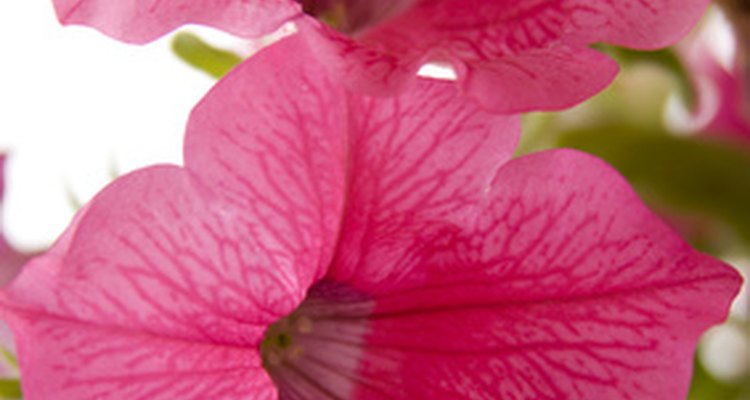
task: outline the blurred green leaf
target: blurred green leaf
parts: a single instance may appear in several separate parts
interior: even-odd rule
[[[659,203],[681,213],[706,215],[718,219],[735,230],[749,247],[750,245],[750,145],[741,145],[704,138],[675,137],[663,132],[634,129],[619,126],[615,127],[567,132],[561,136],[560,144],[565,147],[573,147],[601,157],[618,169],[631,183],[645,200]]]
[[[242,58],[238,55],[232,52],[216,48],[210,45],[194,34],[187,32],[180,32],[173,37],[172,42],[172,50],[177,56],[190,65],[204,72],[217,79],[221,78],[235,66],[241,62]]]
[[[692,80],[682,60],[671,47],[654,51],[643,51],[608,45],[599,45],[596,47],[610,55],[626,68],[632,65],[640,63],[648,63],[656,65],[670,72],[676,81],[679,93],[687,106],[692,107],[696,98]]]
[[[4,348],[3,347],[0,351],[0,352],[7,363],[14,368],[17,369],[19,368],[17,359],[16,358],[14,354],[8,350]]]
[[[0,379],[0,398],[11,399],[17,399],[22,397],[22,394],[19,380],[11,379]]]
[[[727,384],[716,379],[708,373],[696,357],[690,391],[687,400],[703,400],[736,399],[741,391],[741,387],[737,385]]]

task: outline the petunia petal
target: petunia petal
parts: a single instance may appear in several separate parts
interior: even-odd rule
[[[403,0],[388,2],[361,0],[332,1],[252,0],[217,0],[187,1],[131,0],[111,5],[99,0],[55,0],[57,12],[62,23],[90,25],[116,38],[133,43],[147,42],[183,24],[196,23],[217,27],[241,36],[255,37],[270,33],[284,22],[294,20],[326,66],[342,78],[354,90],[377,95],[393,95],[410,87],[420,67],[430,61],[453,63],[461,78],[466,80],[462,86],[469,95],[491,110],[505,113],[536,110],[552,110],[570,106],[594,94],[609,83],[615,72],[613,63],[587,49],[592,43],[605,42],[641,49],[655,49],[674,43],[695,24],[710,0],[663,0],[648,2],[637,0],[536,0],[532,1],[442,0]],[[336,30],[323,23],[328,12],[341,15],[328,22],[338,26]]]
[[[106,399],[161,400],[184,399],[248,399],[272,400],[276,398],[275,389],[260,366],[259,353],[254,349],[186,341],[135,331],[85,323],[65,318],[53,318],[33,312],[19,312],[11,318],[18,340],[18,350],[21,355],[20,366],[23,371],[23,390],[25,399],[59,399],[63,400]]]
[[[116,180],[79,213],[69,229],[48,253],[34,260],[0,298],[12,328],[22,339],[20,354],[26,392],[30,399],[62,398],[67,399],[96,398],[108,390],[115,398],[126,392],[134,398],[212,398],[224,389],[229,399],[273,395],[271,380],[261,368],[258,347],[267,327],[297,308],[311,283],[327,271],[340,223],[345,186],[348,104],[344,90],[329,80],[300,38],[290,38],[258,54],[217,85],[195,109],[189,122],[185,151],[186,167],[163,166],[144,169]],[[247,381],[240,385],[212,384],[223,371],[220,359],[226,358],[232,379]],[[175,364],[181,366],[178,380],[170,373]],[[131,344],[144,347],[141,353],[131,349]],[[147,356],[161,347],[164,353]],[[276,81],[267,78],[281,74]]]
[[[701,331],[725,318],[730,301],[739,289],[740,278],[730,267],[716,260],[695,252],[642,205],[623,179],[600,161],[573,151],[562,150],[533,155],[512,161],[499,171],[485,202],[471,223],[423,246],[417,268],[405,271],[398,260],[381,266],[402,273],[388,289],[377,276],[357,279],[355,289],[369,294],[376,306],[369,317],[357,312],[338,318],[348,325],[366,321],[367,328],[356,381],[359,399],[548,398],[645,399],[681,399],[687,395],[694,348]]]
[[[647,2],[636,0],[599,0],[595,2],[584,0],[569,0],[572,22],[576,25],[581,37],[588,37],[587,44],[602,41],[622,46],[645,50],[662,48],[673,44],[686,35],[698,21],[711,1],[707,0],[659,0]]]
[[[455,216],[477,204],[497,167],[510,158],[515,146],[519,130],[517,118],[492,115],[459,98],[452,83],[419,79],[414,90],[395,98],[369,98],[346,92],[341,84],[332,81],[326,69],[315,58],[302,36],[296,35],[275,44],[232,72],[195,110],[186,139],[186,161],[188,168],[239,208],[254,210],[255,215],[263,216],[277,237],[290,237],[283,245],[287,248],[333,248],[335,240],[352,259],[337,262],[339,278],[351,274],[352,268],[379,268],[374,260],[370,266],[359,265],[358,256],[367,252],[387,258],[403,253],[413,243],[411,221],[430,221]],[[311,283],[325,274],[331,257],[323,257],[307,282]],[[303,236],[286,235],[299,226]],[[309,238],[323,238],[323,243],[310,242]],[[366,236],[368,249],[360,249]]]
[[[186,168],[200,178],[238,213],[249,213],[273,236],[261,238],[266,248],[295,252],[306,267],[298,271],[305,287],[324,274],[329,264],[338,234],[344,199],[348,139],[346,130],[349,110],[347,97],[341,85],[333,81],[300,37],[293,35],[262,51],[240,66],[217,85],[193,111],[186,136],[185,154]]]
[[[297,2],[290,0],[174,0],[167,1],[157,0],[125,0],[113,2],[104,0],[53,0],[59,20],[65,24],[77,24],[91,26],[114,38],[131,43],[145,43],[155,39],[182,25],[190,23],[201,24],[221,29],[236,35],[248,37],[258,37],[272,32],[286,22],[301,14],[301,10]]]
[[[386,281],[398,280],[403,272],[383,267],[396,262],[409,263],[411,253],[418,252],[443,229],[468,217],[486,193],[496,169],[509,160],[515,148],[520,128],[517,117],[500,116],[488,113],[457,95],[455,85],[444,81],[420,79],[410,91],[394,98],[359,98],[351,95],[349,124],[350,146],[350,172],[348,178],[347,206],[338,245],[337,258],[328,276],[343,283],[361,277]]]
[[[616,72],[614,62],[587,49],[590,44],[604,41],[629,47],[649,49],[662,47],[675,42],[696,22],[708,4],[707,0],[681,2],[666,0],[656,2],[599,0],[595,1],[568,0],[510,1],[462,0],[422,1],[404,12],[356,35],[354,40],[342,37],[326,27],[318,27],[317,34],[307,33],[308,39],[328,55],[326,65],[346,77],[352,88],[376,94],[392,94],[408,86],[417,68],[426,61],[450,62],[454,64],[468,94],[490,109],[504,113],[542,109],[549,110],[567,107],[594,94],[608,84]]]
[[[512,53],[534,48],[540,49],[559,41],[586,45],[602,41],[625,46],[644,49],[661,47],[674,43],[687,33],[698,20],[709,4],[709,0],[660,0],[648,2],[636,0],[536,0],[532,1],[442,0],[420,0],[414,7],[363,35],[363,40],[371,40],[377,36],[395,41],[397,33],[407,41],[397,47],[401,49],[418,42],[426,43],[453,51],[460,49],[477,58],[483,58]]]
[[[341,77],[350,89],[372,95],[385,96],[397,94],[411,85],[419,69],[426,59],[424,55],[418,52],[410,53],[390,53],[381,46],[368,44],[344,35],[319,21],[309,18],[296,21],[299,33],[308,42],[323,65],[336,75]]]
[[[24,389],[28,399],[68,399],[99,398],[94,394],[109,391],[117,399],[121,393],[132,393],[134,398],[172,398],[186,390],[185,383],[171,375],[179,365],[193,391],[178,398],[205,398],[226,386],[215,382],[225,371],[220,359],[226,358],[235,381],[254,376],[248,384],[265,393],[271,390],[270,379],[262,372],[257,349],[266,327],[295,308],[305,294],[297,273],[298,254],[265,248],[262,237],[273,235],[253,221],[250,211],[235,219],[236,211],[205,188],[198,179],[178,167],[163,166],[144,169],[119,179],[94,198],[50,252],[33,260],[1,295],[6,318],[18,339]],[[228,398],[247,398],[248,394]]]
[[[561,45],[552,48],[526,51],[516,55],[510,55],[495,62],[486,62],[466,63],[460,70],[463,90],[470,97],[489,108],[506,112],[525,112],[537,109],[558,110],[574,106],[605,88],[615,77],[619,69],[615,62],[607,56],[591,49]]]
[[[529,49],[517,54],[509,54],[500,58],[483,60],[472,57],[464,58],[456,54],[443,57],[457,68],[459,80],[463,93],[489,109],[508,113],[525,112],[539,109],[556,110],[575,105],[595,94],[607,86],[614,78],[619,68],[611,58],[599,52],[580,46],[561,45],[539,49]],[[416,43],[404,53],[393,53],[379,50],[380,46],[348,38],[315,20],[305,20],[298,23],[300,32],[317,52],[324,64],[336,74],[343,77],[348,86],[353,90],[380,96],[395,95],[412,89],[414,77],[421,66],[430,59],[416,50],[420,45]]]

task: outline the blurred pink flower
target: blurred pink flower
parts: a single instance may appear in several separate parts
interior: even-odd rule
[[[724,319],[741,280],[729,266],[694,251],[640,202],[622,178],[600,160],[572,150],[551,151],[511,160],[519,129],[517,118],[489,114],[458,97],[452,83],[422,79],[397,98],[368,98],[346,90],[320,63],[298,35],[267,47],[220,82],[193,111],[186,136],[185,167],[155,166],[119,178],[82,209],[70,227],[48,253],[31,261],[15,282],[0,295],[5,315],[17,337],[25,399],[386,399],[530,398],[681,399],[687,394],[695,344],[702,331]]]
[[[104,0],[54,0],[57,12],[62,23],[89,25],[126,42],[144,43],[187,23],[206,24],[247,38],[269,33],[287,21],[295,21],[328,67],[343,75],[350,87],[371,94],[393,94],[414,83],[417,70],[427,62],[448,62],[457,70],[460,90],[489,109],[501,112],[564,109],[586,99],[609,84],[618,70],[614,60],[588,47],[593,43],[604,42],[639,49],[654,49],[674,43],[692,27],[707,6],[709,0],[654,0],[650,1],[578,0],[409,0],[387,1],[355,0],[227,0],[223,1],[195,0],[162,1],[138,0],[112,2]]]
[[[715,134],[722,134],[750,140],[750,119],[748,113],[745,96],[745,87],[739,65],[736,59],[730,70],[721,64],[715,54],[711,50],[711,40],[706,34],[697,34],[683,42],[679,48],[680,53],[694,84],[696,94],[695,105],[692,111],[691,121],[693,129]]]

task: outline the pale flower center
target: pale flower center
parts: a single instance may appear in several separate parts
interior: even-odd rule
[[[364,342],[369,329],[367,317],[371,315],[374,303],[370,298],[342,284],[324,281],[314,285],[309,289],[306,297],[297,309],[269,326],[260,345],[260,350],[264,368],[277,386],[280,399],[337,399],[350,398],[354,388],[352,380],[356,376],[364,350]]]
[[[285,363],[293,361],[302,355],[304,349],[300,344],[300,336],[312,332],[313,324],[311,318],[294,314],[280,320],[269,327],[261,344],[261,353],[263,360],[263,364],[266,369],[278,367]]]
[[[304,12],[319,19],[333,28],[343,32],[351,32],[350,24],[347,20],[348,9],[350,8],[349,1],[343,0],[298,0],[302,5]]]
[[[368,29],[409,8],[414,2],[405,0],[393,1],[349,0],[297,0],[302,6],[304,12],[316,18],[340,32],[353,36],[358,36]]]

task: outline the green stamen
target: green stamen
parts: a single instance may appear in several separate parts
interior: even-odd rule
[[[310,332],[313,323],[307,318],[293,314],[280,320],[269,327],[260,346],[263,363],[266,368],[280,365],[288,361],[292,361],[303,353],[304,349],[295,341],[295,337]]]

